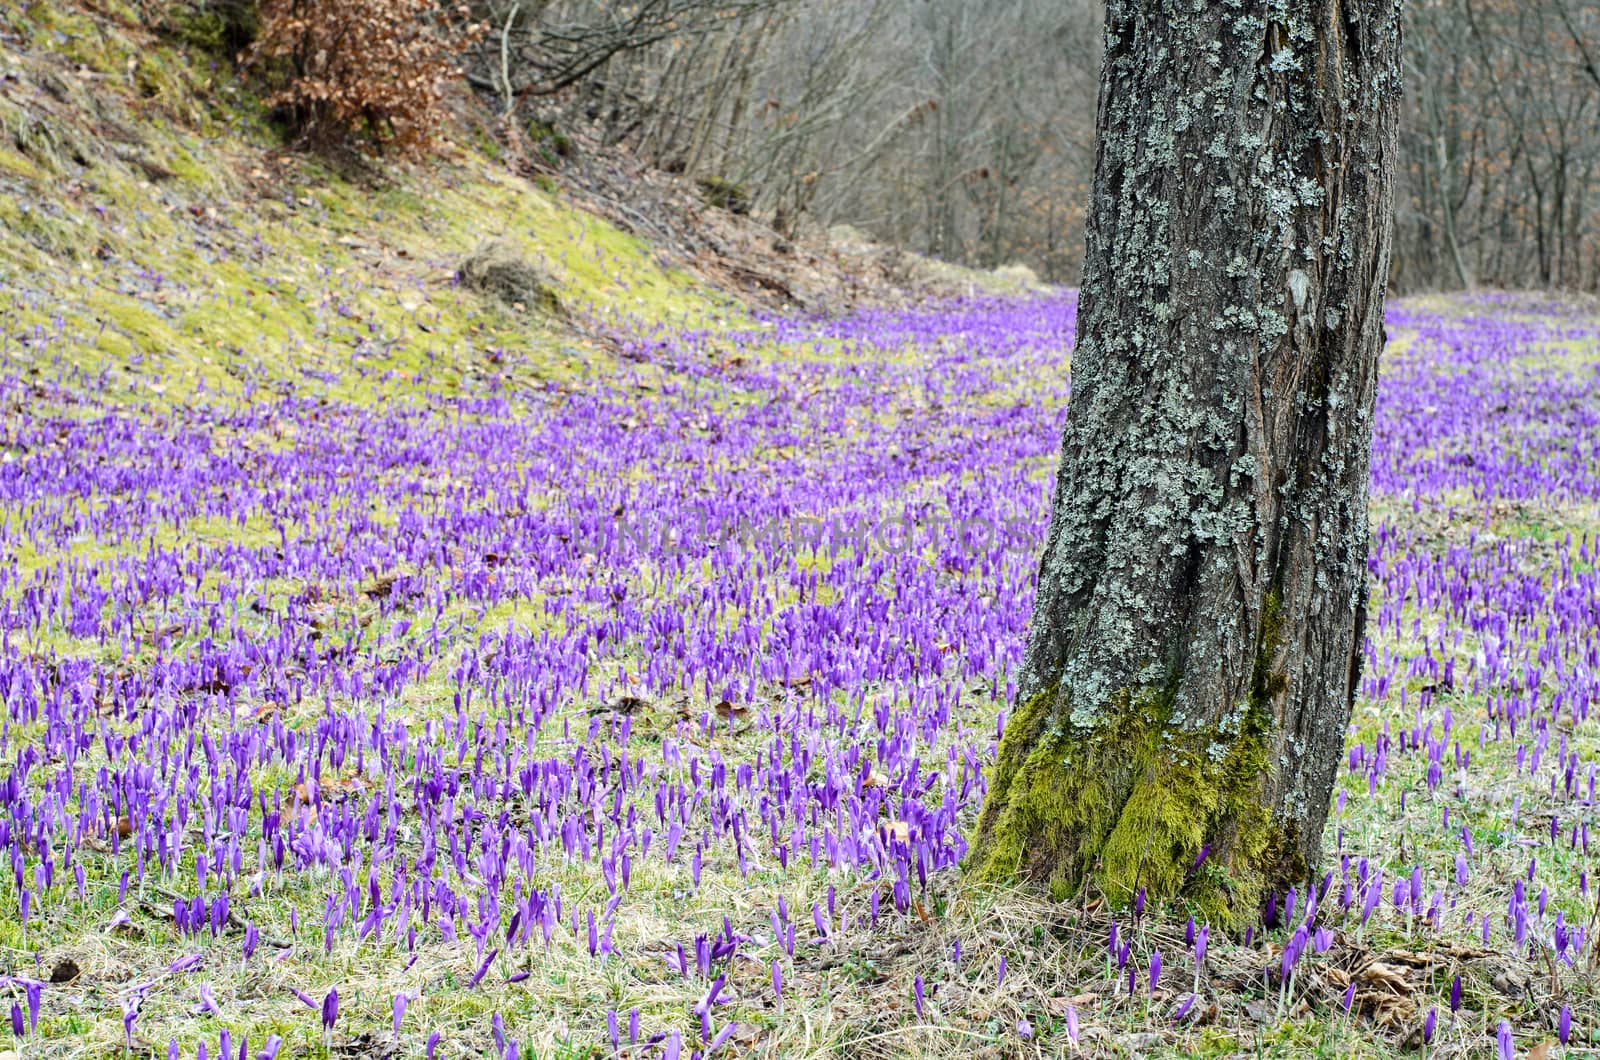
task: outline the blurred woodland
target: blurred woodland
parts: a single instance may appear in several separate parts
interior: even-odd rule
[[[469,55],[470,80],[482,92],[502,95],[517,119],[554,132],[585,124],[605,143],[627,146],[648,164],[685,175],[727,205],[751,211],[781,232],[847,222],[892,245],[983,268],[1021,261],[1054,282],[1075,282],[1093,154],[1093,121],[1099,73],[1101,5],[1087,0],[633,0],[486,0],[478,13],[489,28]],[[1407,98],[1400,160],[1394,286],[1405,291],[1483,286],[1600,288],[1600,4],[1589,0],[1413,0],[1407,4]]]

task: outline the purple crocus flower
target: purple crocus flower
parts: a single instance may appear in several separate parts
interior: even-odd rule
[[[216,1002],[208,984],[203,983],[198,987],[201,1009],[209,1012],[218,1019],[222,1018],[222,1013]]]
[[[467,989],[475,988],[485,976],[498,953],[498,949],[491,949],[467,984]]]
[[[396,994],[393,1003],[392,1015],[393,1019],[393,1032],[397,1039],[400,1035],[401,1027],[405,1012],[411,998],[407,992],[402,991]]]
[[[508,1038],[506,1033],[502,1014],[496,1010],[491,1019],[491,1035],[499,1052],[503,1054],[506,1050]]]
[[[714,1053],[731,1037],[738,1027],[737,1022],[730,1022],[711,1040],[701,1057],[709,1057]]]
[[[1570,1004],[1563,1004],[1558,1021],[1558,1034],[1560,1042],[1564,1045],[1568,1044],[1571,1033],[1572,1018]]]
[[[122,1020],[124,1028],[126,1043],[130,1049],[132,1046],[132,1040],[133,1030],[138,1018],[141,1001],[140,996],[136,995],[122,1003]]]
[[[1514,1039],[1511,1026],[1507,1020],[1501,1019],[1498,1024],[1497,1033],[1498,1052],[1500,1060],[1515,1060],[1515,1052]]]
[[[325,1033],[331,1033],[336,1021],[338,1013],[338,996],[336,988],[330,988],[321,1005],[321,1020]]]
[[[1431,1043],[1435,1030],[1437,1018],[1437,1013],[1436,1008],[1430,1008],[1425,1019],[1423,1030],[1423,1038],[1424,1044]]]

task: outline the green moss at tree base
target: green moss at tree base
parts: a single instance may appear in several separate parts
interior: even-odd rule
[[[1267,879],[1294,844],[1261,804],[1261,785],[1268,768],[1269,728],[1265,707],[1254,699],[1237,731],[1184,731],[1172,725],[1163,697],[1123,694],[1093,731],[1073,732],[1056,721],[1057,688],[1049,688],[1021,706],[1006,728],[968,867],[978,878],[993,881],[1026,880],[1046,885],[1059,900],[1076,893],[1088,882],[1118,905],[1131,901],[1141,887],[1154,899],[1190,898],[1218,925],[1226,928],[1257,911]],[[1197,869],[1195,862],[1209,843],[1208,857]]]

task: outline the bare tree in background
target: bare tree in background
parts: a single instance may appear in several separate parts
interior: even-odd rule
[[[484,0],[476,14],[493,28],[468,58],[469,81],[515,120],[591,128],[602,142],[627,145],[648,163],[695,179],[719,202],[753,210],[785,235],[803,225],[848,221],[889,242],[954,260],[992,265],[1029,260],[1059,278],[1073,275],[1091,158],[1099,11],[1089,0],[998,0],[980,5],[957,0],[747,0],[741,3],[671,0],[610,4],[595,0]]]
[[[1395,271],[1398,284],[1405,289],[1469,287],[1479,283],[1506,288],[1555,287],[1593,291],[1600,285],[1600,5],[1580,0],[1423,0],[1411,6],[1407,61],[1411,87],[1403,126]]]
[[[691,39],[713,33],[750,12],[778,6],[783,0],[619,0],[486,0],[477,12],[494,31],[473,54],[468,71],[469,80],[480,90],[503,93],[509,101],[531,96],[550,96],[576,85],[605,67],[613,58],[643,51],[663,42]]]

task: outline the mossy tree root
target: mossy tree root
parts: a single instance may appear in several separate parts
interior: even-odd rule
[[[1256,914],[1268,884],[1306,870],[1292,862],[1298,847],[1290,827],[1275,821],[1262,804],[1261,785],[1267,773],[1270,742],[1268,715],[1258,703],[1248,710],[1237,732],[1176,731],[1159,696],[1120,695],[1120,702],[1094,730],[1078,732],[1055,720],[1057,689],[1050,688],[1021,705],[1005,729],[968,866],[980,880],[1044,883],[1059,900],[1070,896],[1088,883],[1118,905],[1129,903],[1142,887],[1151,899],[1189,898],[1221,927],[1233,927]]]

